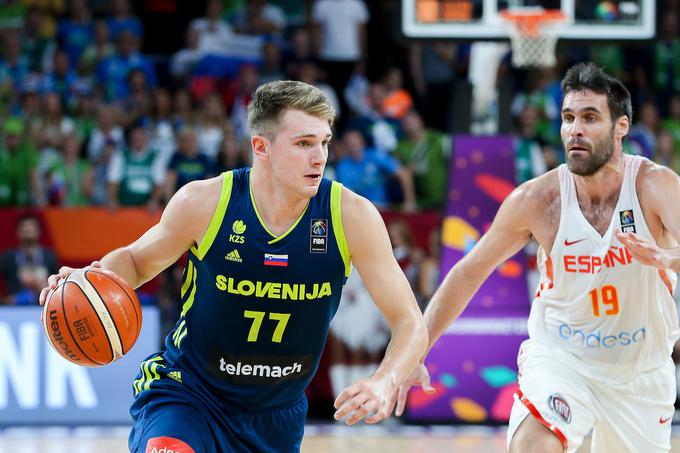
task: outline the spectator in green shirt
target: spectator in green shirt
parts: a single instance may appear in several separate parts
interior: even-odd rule
[[[420,209],[443,208],[446,195],[449,164],[451,153],[451,144],[450,137],[438,131],[426,128],[422,117],[417,111],[411,110],[403,118],[401,123],[405,135],[399,142],[393,154],[412,172],[414,181],[417,205]]]
[[[5,121],[2,129],[3,137],[0,143],[0,206],[30,206],[34,201],[41,204],[42,199],[38,197],[34,200],[34,196],[38,195],[38,182],[36,170],[37,160],[37,153],[35,149],[23,136],[24,129],[21,120],[17,118],[10,118]]]
[[[158,158],[158,153],[148,146],[148,139],[146,130],[140,126],[134,126],[128,133],[128,139],[129,147],[121,151],[116,151],[109,162],[107,173],[107,179],[109,186],[109,207],[114,209],[120,206],[147,206],[149,210],[154,211],[160,208],[160,200],[165,177],[165,169],[163,160]]]

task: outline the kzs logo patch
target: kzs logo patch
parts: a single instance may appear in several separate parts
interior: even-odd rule
[[[561,395],[557,394],[553,394],[549,396],[548,403],[550,409],[564,421],[569,424],[571,420],[571,412],[570,407],[566,401]]]

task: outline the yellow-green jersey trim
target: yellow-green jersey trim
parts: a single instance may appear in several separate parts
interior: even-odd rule
[[[347,278],[351,274],[352,268],[350,253],[348,244],[346,238],[342,221],[342,194],[343,184],[333,181],[331,186],[330,203],[330,208],[331,212],[333,229],[336,241],[345,266],[345,275]]]
[[[194,302],[195,295],[197,286],[196,283],[197,274],[197,270],[194,270],[192,280],[192,288],[188,298],[184,304],[183,304],[181,313],[180,318],[184,317],[189,310],[192,306]]]
[[[309,206],[309,201],[302,212],[298,218],[290,228],[286,232],[279,236],[277,236],[272,232],[268,228],[262,218],[258,210],[254,197],[252,189],[252,174],[253,170],[251,169],[250,173],[249,184],[249,191],[252,205],[255,213],[260,223],[264,229],[273,239],[267,242],[268,244],[272,244],[277,242],[283,239],[292,231],[293,231],[304,215]]]
[[[156,371],[159,365],[162,365],[163,357],[161,356],[156,356],[144,361],[140,365],[141,373],[141,377],[133,382],[133,387],[135,395],[149,389],[152,381],[160,379],[160,375]]]
[[[222,189],[218,203],[215,211],[205,234],[198,247],[193,246],[191,250],[200,261],[204,258],[214,241],[218,232],[227,209],[232,189],[233,179],[233,172],[229,171],[222,174],[223,180]]]
[[[185,295],[193,280],[193,276],[194,270],[193,262],[190,260],[188,260],[188,264],[185,276],[185,279],[181,287],[181,296],[183,299]]]

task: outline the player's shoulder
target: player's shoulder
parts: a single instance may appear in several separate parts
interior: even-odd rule
[[[521,184],[515,188],[507,198],[507,202],[517,206],[531,210],[544,209],[551,205],[555,200],[559,200],[559,193],[560,189],[558,169],[556,168]]]
[[[171,213],[186,219],[193,219],[194,222],[200,223],[201,219],[211,219],[221,196],[223,186],[224,174],[215,177],[202,180],[191,181],[179,189],[170,200],[166,209],[166,213]]]
[[[222,174],[215,177],[199,180],[191,181],[178,190],[174,197],[184,204],[206,204],[206,202],[214,198],[216,201],[220,197],[222,190],[225,174]]]
[[[360,215],[365,214],[369,211],[378,211],[374,204],[364,197],[356,193],[350,189],[342,185],[341,194],[341,202],[343,218],[347,217],[349,215]]]
[[[646,180],[650,180],[656,178],[674,178],[678,176],[673,170],[668,167],[658,163],[646,158],[642,158],[638,174],[638,179]]]
[[[661,188],[679,184],[678,175],[672,169],[645,158],[641,162],[636,181],[636,189],[643,195],[647,192],[652,191],[654,192]]]

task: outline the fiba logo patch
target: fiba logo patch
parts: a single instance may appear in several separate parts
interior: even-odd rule
[[[571,420],[571,412],[570,407],[566,401],[561,395],[557,394],[553,394],[549,396],[548,403],[550,409],[564,421],[569,424]]]
[[[327,253],[327,246],[328,224],[327,219],[312,219],[310,229],[310,253]]]
[[[636,233],[635,223],[633,210],[624,210],[619,212],[621,228],[622,232],[626,233],[629,232]]]

